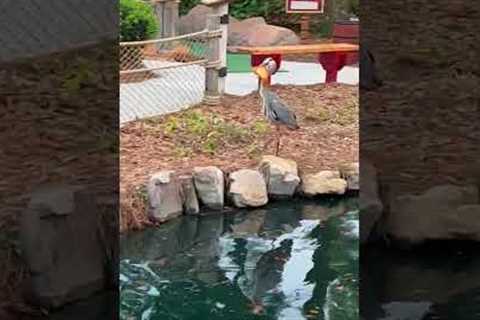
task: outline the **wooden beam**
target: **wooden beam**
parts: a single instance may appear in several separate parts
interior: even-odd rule
[[[243,53],[258,54],[308,54],[317,53],[340,52],[358,52],[359,46],[355,44],[337,43],[324,43],[320,44],[291,45],[283,46],[276,46],[254,47],[235,47],[235,52]]]

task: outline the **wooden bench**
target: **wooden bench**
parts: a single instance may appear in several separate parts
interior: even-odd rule
[[[290,45],[282,46],[260,47],[235,47],[235,51],[241,53],[247,53],[251,55],[251,63],[252,67],[260,65],[265,58],[272,57],[276,62],[279,69],[280,67],[282,59],[282,55],[301,54],[318,54],[318,61],[326,72],[326,83],[336,82],[338,73],[346,64],[347,60],[346,59],[348,54],[357,53],[360,47],[356,44],[338,43],[323,43],[319,44]]]

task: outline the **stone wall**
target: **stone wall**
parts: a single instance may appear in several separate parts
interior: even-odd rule
[[[359,168],[358,163],[340,167],[338,170],[330,171],[321,170],[311,174],[301,174],[295,161],[272,156],[264,156],[257,167],[253,169],[241,169],[227,175],[216,167],[195,167],[190,175],[178,175],[173,171],[161,171],[152,175],[147,184],[148,215],[151,220],[162,223],[184,214],[193,215],[213,211],[223,211],[226,207],[249,208],[261,207],[274,199],[287,199],[297,197],[340,196],[350,192],[359,192]]]

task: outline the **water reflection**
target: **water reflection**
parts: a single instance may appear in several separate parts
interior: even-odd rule
[[[332,201],[320,203],[295,204],[278,204],[270,208],[251,211],[240,211],[235,214],[211,216],[199,218],[187,217],[170,222],[158,228],[128,235],[122,239],[121,286],[121,319],[152,319],[243,319],[343,319],[358,319],[358,292],[357,288],[358,268],[358,220],[356,199],[345,201]]]
[[[373,320],[444,320],[448,319],[463,320],[480,319],[480,246],[474,245],[443,243],[429,246],[412,252],[391,251],[384,248],[362,248],[361,285],[361,314],[364,319]]]

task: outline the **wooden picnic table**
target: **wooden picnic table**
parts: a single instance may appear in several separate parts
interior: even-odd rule
[[[318,61],[326,72],[326,83],[336,82],[338,73],[346,64],[348,54],[356,53],[360,50],[358,44],[340,43],[320,43],[318,44],[308,44],[294,45],[276,46],[254,47],[235,47],[235,51],[241,53],[247,53],[251,55],[251,63],[252,67],[260,65],[264,59],[270,57],[275,60],[279,70],[282,60],[282,55],[301,54],[319,54]]]

